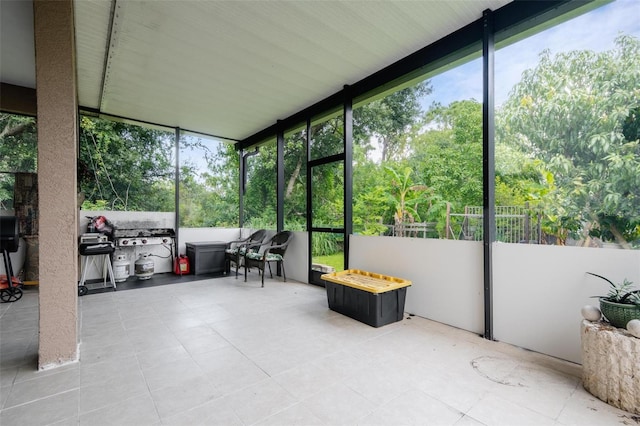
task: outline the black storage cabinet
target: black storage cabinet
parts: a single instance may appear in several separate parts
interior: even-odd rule
[[[407,288],[405,287],[382,293],[373,293],[324,280],[328,300],[328,304],[330,309],[374,327],[380,327],[403,319]]]
[[[209,241],[207,242],[200,242],[186,243],[186,250],[191,273],[195,275],[214,273],[225,273],[225,250],[228,243],[221,241]]]

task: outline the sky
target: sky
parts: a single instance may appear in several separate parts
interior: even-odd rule
[[[583,50],[604,51],[614,47],[614,39],[621,33],[634,35],[640,39],[640,0],[618,0],[609,4],[499,50],[495,54],[495,84],[496,90],[495,105],[499,106],[506,100],[511,89],[519,81],[523,71],[536,66],[540,52],[546,48],[550,49],[552,54],[574,50]],[[482,57],[472,61],[430,79],[434,89],[432,94],[424,99],[422,106],[426,109],[434,100],[446,106],[454,100],[475,99],[482,103]]]

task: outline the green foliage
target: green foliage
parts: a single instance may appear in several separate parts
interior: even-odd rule
[[[37,136],[36,121],[34,117],[30,117],[12,114],[0,113],[0,171],[5,172],[37,172]]]
[[[638,297],[638,293],[634,292],[633,287],[633,282],[632,282],[625,278],[621,283],[616,283],[603,276],[591,272],[587,272],[587,274],[600,278],[608,282],[610,287],[608,292],[604,299],[614,303],[633,304],[640,305],[640,298]]]
[[[326,256],[333,255],[343,250],[342,246],[343,242],[340,235],[323,232],[314,232],[312,235],[312,256]]]
[[[313,262],[333,267],[337,272],[344,270],[344,252],[333,254],[325,256],[318,256],[313,258]]]
[[[418,211],[418,205],[426,201],[425,194],[429,189],[426,185],[418,184],[414,183],[412,179],[413,170],[409,167],[405,167],[398,170],[385,165],[384,169],[388,177],[389,181],[390,190],[387,194],[389,200],[393,205],[394,212],[393,215],[396,225],[409,222],[420,222],[421,220]]]
[[[35,118],[11,114],[0,113],[0,173],[0,205],[0,209],[6,209],[13,208],[13,195],[14,177],[12,173],[17,172],[37,172],[37,132]]]
[[[422,111],[420,103],[421,98],[431,92],[430,82],[426,81],[398,91],[377,100],[372,101],[361,107],[354,110],[353,117],[354,140],[361,142],[367,151],[372,149],[369,143],[370,137],[376,137],[382,145],[381,159],[382,163],[392,160],[398,161],[406,156],[407,139],[406,134],[416,122]]]
[[[212,142],[206,143],[200,139],[184,138],[181,141],[180,199],[180,214],[181,226],[190,227],[233,227],[238,226],[239,211],[238,202],[238,155],[232,145],[220,142]],[[204,158],[206,166],[203,170],[186,160],[187,155]]]
[[[555,189],[548,194],[545,206],[559,233],[584,233],[589,228],[600,229],[600,236],[609,236],[626,245],[626,238],[637,238],[636,228],[640,222],[640,143],[637,139],[637,111],[640,101],[640,40],[630,36],[618,36],[615,49],[599,53],[588,51],[575,51],[553,55],[548,51],[541,52],[539,64],[533,69],[526,71],[498,115],[497,137],[501,142],[518,148],[543,162],[555,178]]]
[[[640,107],[634,108],[636,109],[631,110],[629,114],[625,119],[622,126],[622,133],[627,141],[636,141],[640,139]]]
[[[450,202],[454,209],[460,210],[466,205],[482,205],[482,105],[474,100],[452,102],[447,108],[436,104],[426,113],[425,120],[426,132],[416,136],[413,145],[414,154],[409,163],[417,170],[423,181],[443,202]]]
[[[175,206],[172,198],[174,175],[174,139],[172,133],[162,132],[138,126],[95,118],[82,117],[80,124],[80,148],[78,164],[78,178],[79,190],[84,193],[87,206],[102,205],[100,200],[106,200],[107,210],[153,211],[175,211]]]

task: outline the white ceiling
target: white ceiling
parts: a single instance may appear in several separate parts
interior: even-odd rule
[[[98,109],[103,113],[240,140],[342,89],[345,84],[352,84],[481,17],[484,9],[497,9],[512,0],[402,1],[166,1],[83,0],[75,2],[75,12],[79,102],[82,107]],[[0,67],[2,82],[35,88],[30,1],[2,0],[2,60]],[[5,31],[22,29],[20,58],[5,52]],[[7,21],[20,28],[9,28]],[[7,17],[8,12],[20,20]]]

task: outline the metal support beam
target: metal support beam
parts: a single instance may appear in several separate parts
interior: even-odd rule
[[[312,272],[311,268],[312,264],[312,221],[313,217],[312,212],[312,168],[310,164],[311,160],[310,134],[311,132],[311,120],[309,117],[306,121],[306,139],[305,143],[306,153],[306,228],[308,239],[308,282],[312,282]]]
[[[240,182],[239,189],[240,187],[239,200],[240,211],[239,214],[239,226],[242,228],[244,225],[244,196],[246,191],[247,171],[247,158],[251,156],[257,155],[260,149],[256,148],[250,152],[245,152],[244,150],[240,150],[239,167],[239,178]]]
[[[494,32],[493,11],[485,10],[483,14],[483,248],[484,270],[484,337],[489,340],[493,340],[493,268],[492,247],[495,240],[495,169],[494,146]]]
[[[353,165],[352,161],[353,153],[353,100],[351,96],[351,91],[349,86],[345,86],[343,91],[345,95],[343,116],[344,128],[344,203],[343,207],[344,209],[344,268],[349,269],[349,242],[352,231],[352,210],[353,182]]]
[[[242,228],[244,223],[244,202],[245,180],[245,162],[244,151],[240,150],[238,153],[239,157],[239,166],[238,171],[239,183],[238,187],[239,195],[239,227]]]
[[[181,131],[179,127],[175,127],[175,139],[174,143],[175,147],[175,192],[175,216],[174,221],[175,237],[176,245],[179,240],[180,212],[180,145]],[[176,249],[177,252],[177,246]]]
[[[37,112],[37,106],[36,89],[13,85],[6,83],[0,83],[0,112],[4,112],[12,114],[19,114],[31,116],[36,116]]]
[[[284,189],[285,184],[284,167],[284,129],[280,129],[277,134],[277,200],[277,231],[279,232],[284,230]]]

